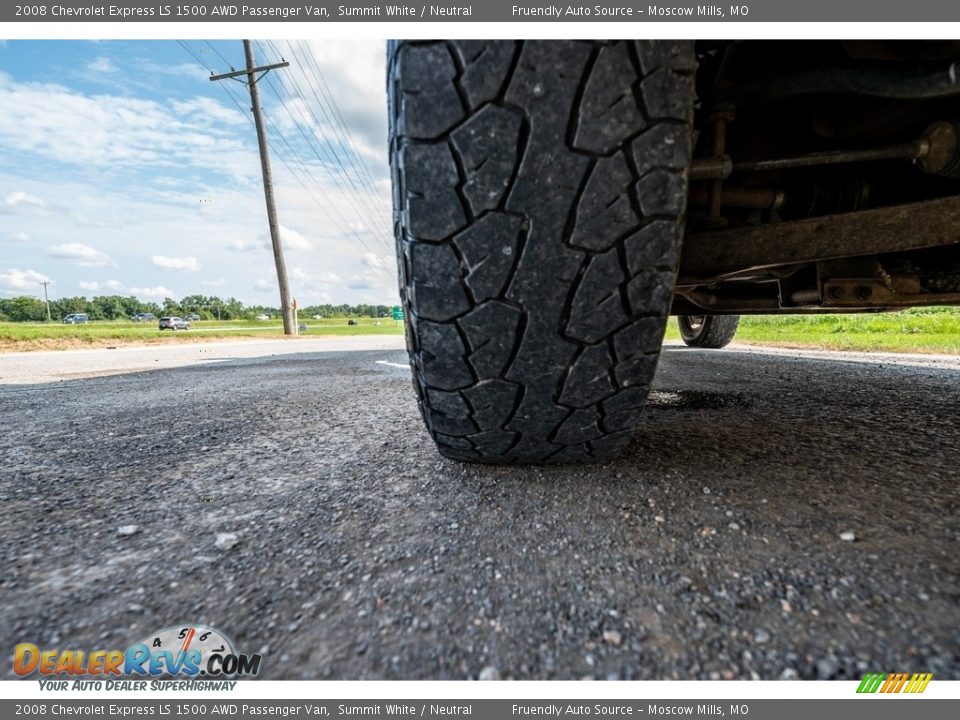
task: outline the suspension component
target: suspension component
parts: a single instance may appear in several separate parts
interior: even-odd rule
[[[929,147],[928,151],[917,160],[917,167],[926,173],[951,178],[960,178],[960,133],[957,122],[940,121],[932,125],[925,131],[924,136],[927,140]]]
[[[740,174],[799,168],[889,160],[914,160],[923,172],[949,177],[960,177],[960,132],[956,123],[943,121],[930,126],[919,139],[898,145],[860,150],[847,150],[820,152],[793,157],[752,161],[734,162],[728,155],[694,159],[689,174],[690,180],[725,180],[734,174]]]

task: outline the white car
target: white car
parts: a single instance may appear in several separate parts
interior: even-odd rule
[[[268,315],[264,314],[260,314],[256,316],[256,320],[263,321],[271,319]]]

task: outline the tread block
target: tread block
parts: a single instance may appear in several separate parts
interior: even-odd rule
[[[435,436],[438,443],[441,443],[449,448],[458,450],[473,451],[473,444],[467,439],[462,437],[456,437],[439,433]]]
[[[667,268],[675,268],[679,260],[679,248],[682,229],[675,221],[663,220],[655,220],[642,228],[625,240],[625,250],[629,269],[632,275],[638,273],[649,267]]]
[[[422,144],[407,143],[401,149],[399,162],[405,174],[403,224],[411,236],[417,239],[432,241],[440,241],[464,227],[467,222],[457,189],[459,178],[456,165],[450,147],[445,144]]]
[[[687,168],[691,156],[690,135],[687,127],[664,123],[660,123],[644,132],[631,142],[631,153],[638,173],[642,176],[657,168],[681,171]]]
[[[420,319],[414,324],[417,349],[426,356],[428,361],[423,364],[422,374],[425,382],[428,386],[443,390],[454,390],[469,386],[474,380],[466,359],[467,351],[455,326],[449,323],[438,323]]]
[[[454,81],[458,71],[448,48],[442,42],[426,45],[404,45],[399,50],[398,71],[401,108],[398,125],[399,134],[410,138],[427,139],[436,137],[448,131],[463,119],[464,112]]]
[[[641,210],[644,216],[666,215],[678,218],[684,213],[686,205],[687,187],[686,175],[661,169],[655,169],[641,178],[636,185],[636,190]]]
[[[660,317],[644,317],[634,321],[628,326],[617,333],[614,337],[614,345],[617,361],[629,360],[639,354],[643,354],[657,352],[661,347],[664,331],[664,323]]]
[[[692,77],[681,75],[670,70],[661,68],[644,77],[640,84],[640,95],[645,108],[648,120],[676,119],[688,119],[692,114],[692,106],[689,102],[688,93],[678,92],[679,88],[692,86]]]
[[[622,152],[611,157],[598,159],[586,184],[576,212],[574,229],[570,239],[572,245],[595,251],[603,251],[612,247],[620,237],[638,224],[639,220],[633,208],[629,195],[629,190],[633,180],[633,176]]]
[[[516,400],[520,391],[519,386],[514,383],[502,380],[484,380],[462,392],[473,409],[473,417],[478,427],[483,431],[502,427],[516,406]]]
[[[562,423],[554,436],[553,441],[563,445],[576,445],[596,439],[603,435],[603,431],[599,425],[600,418],[595,408],[579,409],[570,414]]]
[[[636,426],[648,395],[647,388],[633,386],[624,389],[602,402],[603,416],[602,425],[605,431],[612,432],[631,429]]]
[[[488,462],[492,460],[496,460],[498,456],[505,456],[517,439],[517,434],[508,430],[496,429],[491,429],[468,436],[475,446],[483,448],[484,459]]]
[[[516,45],[513,41],[482,41],[463,40],[452,43],[460,57],[463,70],[460,79],[461,86],[466,94],[471,108],[476,108],[485,103],[494,100],[500,93],[504,79],[511,64]]]
[[[463,192],[475,216],[498,206],[508,186],[516,165],[520,131],[522,120],[516,112],[487,104],[452,133],[452,141],[462,160],[466,177]]]
[[[632,430],[612,432],[590,442],[591,453],[593,457],[606,457],[618,455],[625,449],[632,438]]]
[[[505,97],[510,104],[525,109],[530,119],[531,132],[515,183],[507,202],[507,208],[529,216],[537,233],[543,232],[545,243],[562,230],[566,217],[556,208],[569,208],[578,192],[588,159],[578,154],[557,150],[565,147],[568,119],[572,114],[579,83],[590,54],[590,46],[586,43],[559,43],[547,41],[530,41],[524,43],[520,59]]]
[[[658,68],[666,68],[682,73],[693,73],[696,69],[696,61],[693,41],[687,40],[636,40],[635,46],[641,69],[644,75],[648,75]]]
[[[517,216],[504,213],[491,212],[486,214],[457,236],[453,240],[469,270],[465,281],[472,294],[474,301],[479,303],[491,298],[499,296],[503,290],[516,261],[518,244],[522,230],[523,220]]]
[[[631,359],[617,364],[614,371],[618,384],[621,388],[636,386],[647,388],[655,370],[657,359],[657,355],[638,355]]]
[[[438,245],[423,243],[414,243],[409,245],[412,277],[411,296],[411,303],[418,317],[439,322],[446,321],[464,313],[470,308],[470,303],[461,282],[461,271],[458,258],[450,245]]]
[[[596,343],[627,322],[619,290],[619,286],[625,279],[615,248],[591,257],[574,295],[570,316],[566,326],[566,332],[568,336],[587,343]]]
[[[643,128],[645,121],[634,96],[633,86],[637,79],[630,58],[626,42],[619,42],[600,49],[585,86],[577,117],[577,125],[573,143],[576,148],[599,154],[607,154],[621,145],[625,138]]]
[[[519,433],[521,437],[512,453],[518,457],[544,460],[557,451],[561,446],[546,439],[544,427],[555,428],[571,414],[569,409],[559,407],[541,393],[526,392],[523,397],[517,410],[507,425],[505,429]]]
[[[469,362],[480,379],[491,379],[500,377],[506,369],[506,365],[514,350],[521,314],[519,310],[500,301],[490,300],[480,305],[459,319],[458,324],[466,335],[470,346]]]
[[[471,418],[469,406],[459,392],[444,391],[428,388],[425,395],[429,408],[427,415],[428,421],[435,432],[460,437],[476,432],[476,427]]]
[[[577,408],[585,408],[595,404],[615,391],[615,387],[608,374],[614,362],[605,343],[587,347],[574,362],[565,380],[559,400],[561,404]]]
[[[637,316],[648,314],[651,306],[658,307],[664,307],[672,300],[674,279],[673,273],[659,270],[646,270],[635,275],[627,284],[627,295],[633,314]]]

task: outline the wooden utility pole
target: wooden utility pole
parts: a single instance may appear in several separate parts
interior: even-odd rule
[[[52,322],[52,320],[49,301],[47,288],[51,281],[43,281],[39,283],[44,287],[44,292],[46,308],[47,320],[48,322]]]
[[[248,87],[258,140],[265,199],[269,227],[279,287],[284,330],[285,335],[297,335],[298,327],[295,319],[276,211],[269,154],[257,83],[260,78],[272,69],[286,67],[290,64],[286,61],[276,64],[256,67],[252,44],[251,40],[243,40],[246,64],[246,69],[218,75],[211,75],[210,80],[214,81],[246,75]]]

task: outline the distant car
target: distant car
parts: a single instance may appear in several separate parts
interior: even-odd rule
[[[315,320],[322,320],[324,316],[320,315],[314,315],[313,318]]]
[[[260,314],[256,316],[256,320],[262,321],[271,319],[268,315],[264,314]]]
[[[349,319],[348,322],[348,326],[356,326],[359,324],[357,319]]]
[[[89,322],[89,318],[87,314],[83,313],[73,313],[75,314],[70,314],[64,317],[62,322],[65,324],[85,324]]]
[[[144,313],[139,313],[135,315],[131,318],[134,322],[147,322],[156,321],[156,316],[152,313],[146,312]]]
[[[190,326],[189,322],[179,317],[172,316],[170,317],[161,317],[159,321],[159,330],[169,329],[174,331],[179,330],[188,330]]]
[[[189,322],[199,321],[201,319],[200,316],[194,313],[192,313],[185,316],[184,315],[184,320],[188,321]]]

